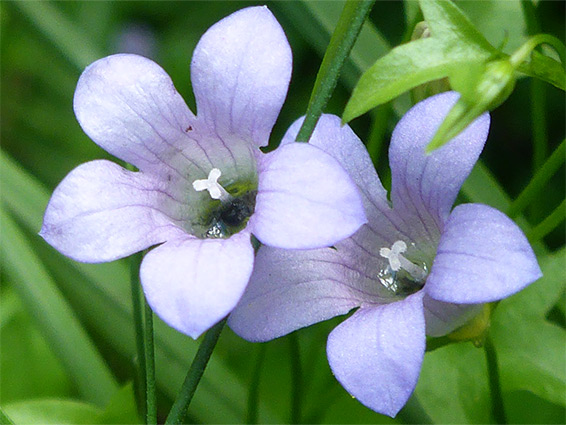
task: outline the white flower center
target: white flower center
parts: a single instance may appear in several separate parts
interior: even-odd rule
[[[209,193],[212,199],[220,200],[223,202],[229,201],[232,197],[218,182],[218,180],[221,175],[221,171],[217,168],[213,168],[210,172],[207,179],[197,179],[192,183],[193,187],[196,191],[202,191],[207,190]]]
[[[389,265],[393,271],[397,272],[401,269],[404,269],[416,282],[423,282],[427,274],[425,269],[411,262],[401,254],[407,251],[407,246],[405,242],[398,240],[389,248],[381,248],[379,252],[381,256],[389,260]]]

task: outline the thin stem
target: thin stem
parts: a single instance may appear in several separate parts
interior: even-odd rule
[[[251,381],[248,396],[247,416],[246,423],[251,424],[257,424],[258,422],[259,389],[261,374],[266,352],[267,344],[263,343],[258,345],[259,347]]]
[[[492,413],[497,424],[506,424],[507,422],[504,407],[500,382],[496,351],[491,336],[488,334],[485,339],[484,346],[487,364],[489,380],[489,386],[491,395]]]
[[[325,54],[314,85],[304,121],[296,138],[297,142],[308,142],[321,115],[336,86],[341,69],[357,38],[364,22],[375,0],[351,0],[346,2]]]
[[[556,172],[563,163],[565,159],[566,147],[566,138],[551,155],[526,187],[510,206],[507,212],[510,218],[514,218],[530,204],[543,189],[544,186]]]
[[[391,109],[388,103],[383,107],[375,109],[375,111],[372,115],[372,122],[368,141],[366,146],[369,154],[376,168],[380,160],[380,156],[383,150],[383,146],[385,139],[385,131],[387,126],[387,122]]]
[[[527,236],[529,240],[534,241],[540,240],[557,227],[566,219],[566,200],[563,200],[559,206],[548,216],[544,220],[531,230],[527,232]]]
[[[301,415],[302,389],[302,372],[299,341],[297,331],[289,335],[291,370],[292,387],[291,414],[290,423],[296,424],[300,423]]]
[[[138,399],[138,405],[143,416],[147,416],[147,404],[146,359],[144,341],[144,335],[143,312],[141,298],[141,293],[139,279],[139,268],[141,263],[142,253],[134,254],[130,259],[130,277],[132,302],[137,358],[137,390],[136,394]]]
[[[181,424],[183,421],[190,403],[192,399],[217,342],[223,328],[224,328],[227,318],[225,318],[207,331],[191,365],[181,388],[165,422],[165,424]]]
[[[153,313],[147,302],[144,299],[145,313],[145,326],[144,330],[145,352],[145,367],[146,375],[145,379],[146,387],[146,423],[153,425],[157,424],[156,386],[155,371],[154,339],[153,324]]]
[[[546,85],[540,80],[536,79],[532,79],[530,84],[532,119],[533,147],[533,175],[542,166],[547,156],[547,132],[546,128],[547,124],[546,116],[545,99]],[[537,202],[533,202],[529,210],[534,213],[535,219],[539,219],[541,214],[540,204]],[[540,195],[534,199],[540,198]]]

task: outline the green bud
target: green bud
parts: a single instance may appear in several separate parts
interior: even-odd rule
[[[476,94],[478,97],[478,103],[485,105],[486,110],[493,110],[507,99],[514,89],[516,79],[514,68],[507,59],[488,62],[485,66],[485,70],[476,87]]]

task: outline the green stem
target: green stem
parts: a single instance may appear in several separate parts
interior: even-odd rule
[[[259,348],[250,384],[250,387],[248,395],[247,418],[246,423],[251,424],[257,424],[258,422],[259,389],[259,385],[261,376],[261,372],[265,357],[267,344],[263,343],[259,344]]]
[[[510,206],[507,212],[510,218],[514,218],[520,213],[530,204],[543,189],[545,185],[556,172],[564,162],[565,158],[566,148],[565,150],[566,138],[551,155],[526,187]]]
[[[548,216],[544,220],[531,230],[527,232],[527,236],[530,241],[537,241],[541,239],[561,224],[566,218],[566,200],[563,200],[559,206]]]
[[[142,253],[134,254],[130,259],[130,276],[132,303],[136,345],[138,370],[137,371],[137,390],[136,394],[138,399],[138,405],[143,416],[147,417],[147,382],[146,359],[144,341],[144,333],[143,314],[141,298],[141,289],[139,281],[139,268],[141,263]]]
[[[527,60],[534,49],[541,44],[548,44],[555,50],[558,55],[563,66],[565,66],[566,49],[563,43],[557,38],[548,34],[539,34],[531,37],[518,49],[513,53],[509,59],[509,63],[515,68]]]
[[[484,346],[487,364],[489,381],[489,385],[491,396],[492,414],[497,424],[506,424],[507,422],[504,407],[500,381],[498,367],[496,351],[492,339],[490,335],[488,334],[485,339]]]
[[[310,138],[325,106],[336,86],[341,69],[357,38],[364,22],[375,0],[347,0],[325,54],[314,85],[304,121],[296,138],[297,142],[307,142]]]
[[[181,388],[165,422],[165,424],[182,424],[188,408],[192,399],[220,335],[225,325],[227,318],[225,318],[207,331],[191,365]]]
[[[388,103],[384,107],[376,108],[375,111],[372,115],[372,121],[369,138],[366,146],[369,154],[376,168],[380,160],[380,156],[383,151],[383,146],[385,139],[385,135],[389,114],[391,109]]]
[[[532,117],[533,149],[533,175],[542,166],[548,154],[547,137],[547,126],[545,100],[546,85],[540,80],[536,79],[532,79],[530,83]],[[530,209],[536,219],[540,219],[542,211],[538,202],[533,202]],[[540,195],[534,199],[540,199]]]
[[[155,370],[154,338],[153,323],[153,313],[147,302],[144,299],[145,314],[144,343],[145,349],[145,369],[146,375],[145,379],[146,387],[146,424],[157,425],[156,385]]]
[[[302,391],[302,371],[300,355],[300,349],[297,332],[293,332],[289,336],[291,368],[292,389],[291,410],[291,414],[290,423],[295,424],[300,423],[301,415]]]

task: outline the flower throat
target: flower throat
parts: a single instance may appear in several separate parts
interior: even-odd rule
[[[242,194],[238,196],[233,196],[217,181],[221,175],[221,171],[214,167],[210,172],[207,179],[198,179],[193,182],[193,188],[197,191],[208,191],[212,199],[220,201],[219,205],[215,202],[204,223],[204,230],[200,235],[201,238],[227,238],[243,229],[254,210],[257,190],[238,191]]]
[[[405,242],[398,240],[389,248],[381,248],[379,252],[380,256],[388,259],[388,264],[386,268],[378,273],[378,279],[382,285],[397,295],[402,296],[407,296],[418,291],[424,286],[428,272],[426,264],[417,265],[406,258],[403,254],[407,251],[407,246]]]

